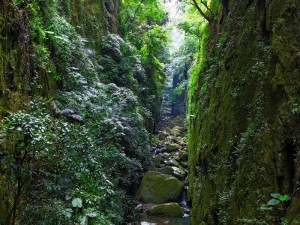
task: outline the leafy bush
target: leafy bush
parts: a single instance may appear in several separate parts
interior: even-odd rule
[[[103,38],[102,46],[97,46],[100,50],[90,48],[89,40],[79,35],[69,19],[70,2],[51,0],[42,1],[32,0],[27,1],[16,0],[14,4],[28,14],[29,35],[31,43],[33,80],[30,86],[33,100],[37,90],[48,98],[47,103],[40,99],[30,102],[26,110],[12,113],[1,122],[0,149],[1,168],[0,192],[1,198],[6,199],[7,213],[6,223],[14,223],[21,220],[23,224],[121,224],[128,213],[133,194],[142,174],[142,165],[149,160],[149,132],[145,129],[152,130],[155,112],[158,108],[161,88],[164,81],[163,60],[163,52],[167,37],[165,31],[155,24],[147,25],[148,18],[158,23],[165,15],[155,0],[151,1],[151,7],[141,15],[137,32],[141,31],[142,35],[130,35],[127,29],[125,41],[116,35],[109,35]],[[125,7],[130,11],[130,15],[139,7],[140,1],[132,1],[133,5]],[[126,43],[130,40],[135,44],[139,42],[140,46],[133,47]],[[69,14],[63,16],[61,12]],[[132,40],[136,36],[137,42]]]
[[[27,223],[41,224],[45,222],[52,224],[64,224],[73,221],[82,222],[83,220],[92,221],[92,224],[105,224],[112,223],[117,224],[123,221],[128,199],[123,190],[129,190],[140,179],[141,169],[141,163],[136,159],[127,157],[124,152],[125,148],[120,146],[125,139],[121,136],[118,140],[118,130],[113,121],[106,120],[93,124],[77,125],[61,120],[52,120],[46,109],[45,104],[32,102],[28,112],[18,112],[7,117],[2,124],[2,134],[4,138],[1,143],[3,172],[4,176],[1,183],[1,187],[6,186],[13,193],[17,193],[8,198],[8,203],[11,211],[9,221],[15,221],[17,217],[17,209],[22,209],[19,213],[19,218]],[[145,157],[142,153],[138,155],[131,153],[132,156]]]

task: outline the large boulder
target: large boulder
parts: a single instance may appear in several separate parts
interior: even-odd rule
[[[168,175],[155,171],[148,171],[143,178],[138,192],[137,199],[143,202],[152,203],[158,204],[165,203],[177,200],[182,192],[184,185],[184,183],[176,178],[172,176]]]
[[[183,210],[178,203],[164,203],[166,204],[155,205],[148,209],[147,213],[152,216],[153,215],[161,215],[177,217],[182,217],[184,214]]]

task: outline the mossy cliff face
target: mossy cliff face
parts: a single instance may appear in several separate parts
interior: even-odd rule
[[[22,107],[22,102],[28,98],[27,95],[29,81],[30,77],[29,73],[30,69],[29,56],[30,52],[29,51],[28,26],[25,12],[14,7],[6,1],[1,3],[0,14],[1,14],[0,25],[0,117],[1,119],[7,110],[14,111],[17,109]]]
[[[205,58],[202,62],[197,79],[191,80],[190,87],[196,87],[189,96],[189,150],[190,184],[189,197],[192,201],[193,206],[191,216],[193,224],[261,224],[280,223],[283,219],[292,224],[298,224],[300,216],[299,190],[300,174],[299,160],[300,132],[299,120],[300,116],[300,35],[300,6],[299,1],[289,0],[255,0],[251,1],[243,0],[226,1],[220,6],[217,20],[209,25],[209,37],[204,46]],[[279,203],[274,207],[265,206],[271,198],[270,193],[289,194],[293,198],[287,203]]]
[[[91,0],[80,1],[76,0],[71,0],[69,4],[65,3],[69,8],[67,14],[70,19],[71,23],[75,26],[77,31],[84,37],[87,37],[90,42],[94,43],[94,47],[99,47],[102,39],[108,32],[117,33],[118,29],[118,18],[119,4],[119,0],[103,0],[99,1]]]

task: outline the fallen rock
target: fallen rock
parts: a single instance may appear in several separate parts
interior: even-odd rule
[[[159,204],[177,200],[182,192],[184,184],[183,182],[172,176],[163,174],[163,173],[158,172],[154,171],[150,171],[145,174],[145,175],[142,180],[141,184],[138,191],[137,200],[144,202],[153,203]]]
[[[173,142],[177,143],[178,141],[176,137],[172,136],[168,136],[165,138],[165,142],[168,143],[175,143]]]
[[[174,159],[173,158],[167,161],[165,161],[166,166],[167,165],[179,167],[179,163]]]
[[[180,162],[180,164],[183,168],[188,169],[188,162],[184,161],[182,162]]]
[[[135,209],[136,212],[142,212],[143,210],[143,206],[144,205],[140,204],[136,206]]]
[[[183,136],[183,135],[185,131],[186,130],[182,127],[176,126],[171,129],[171,134],[177,137],[182,136]]]
[[[157,155],[155,156],[154,156],[152,160],[152,164],[157,167],[159,167],[162,161],[162,156],[158,155]]]
[[[155,165],[150,165],[147,167],[147,171],[156,171],[159,169],[154,166]]]
[[[162,172],[160,173],[171,175],[179,179],[180,180],[184,180],[184,177],[185,179],[187,173],[186,172],[183,168],[179,168],[174,166],[165,166],[159,169],[156,170],[160,172]]]
[[[160,140],[157,136],[153,136],[155,137],[152,137],[151,142],[153,144],[157,144],[161,141]]]
[[[187,137],[182,137],[180,143],[181,141],[181,143],[186,145],[187,143]]]
[[[158,171],[164,174],[173,175],[174,171],[172,167],[170,166],[165,166],[161,168],[158,170]]]
[[[163,160],[164,159],[166,159],[171,157],[172,155],[169,153],[162,153]]]
[[[173,171],[173,174],[172,175],[181,180],[185,180],[184,179],[187,173],[182,169],[184,168],[172,167]]]
[[[179,161],[187,161],[188,159],[188,153],[184,151],[180,151],[178,156],[177,159]]]
[[[156,205],[149,208],[147,212],[148,214],[153,216],[154,215],[163,215],[167,216],[182,217],[184,214],[183,210],[178,203],[166,203],[164,204]]]
[[[158,137],[160,140],[164,140],[168,135],[168,133],[164,131],[163,131],[159,133]]]
[[[174,143],[167,143],[166,146],[166,150],[167,152],[171,152],[178,151],[180,147],[178,144]]]

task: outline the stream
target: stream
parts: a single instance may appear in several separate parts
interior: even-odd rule
[[[129,224],[140,225],[189,225],[189,211],[187,195],[188,183],[187,174],[188,176],[188,157],[185,120],[186,115],[172,115],[171,104],[171,93],[173,89],[173,77],[174,65],[173,61],[177,59],[175,56],[184,41],[184,33],[177,28],[177,23],[181,20],[183,15],[182,11],[178,9],[179,0],[165,0],[164,3],[165,8],[168,13],[168,20],[166,27],[170,33],[170,38],[169,51],[171,58],[170,64],[166,65],[167,77],[164,88],[160,119],[157,125],[156,135],[152,139],[152,151],[153,157],[141,184],[139,190],[137,200],[141,203],[136,207],[138,219],[134,222]],[[166,186],[170,187],[161,198],[165,198],[168,193],[173,191],[173,187],[169,180],[170,179],[176,180],[180,187],[176,196],[169,199],[161,199],[157,200],[157,198]],[[152,213],[154,208],[164,206],[158,212]],[[174,211],[168,204],[172,204],[177,210],[177,215]],[[156,176],[161,178],[160,182],[155,183]],[[152,199],[146,199],[151,195]]]

